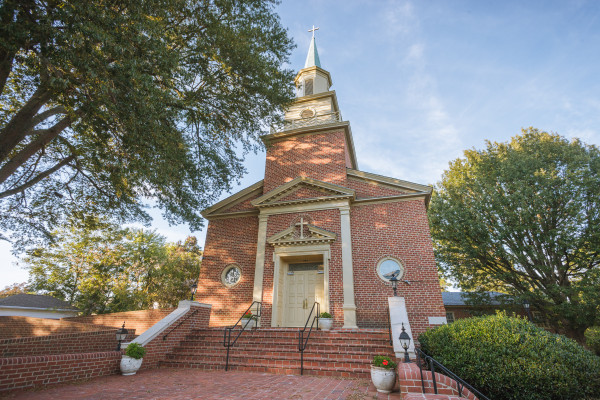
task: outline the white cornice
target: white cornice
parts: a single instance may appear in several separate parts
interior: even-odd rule
[[[404,189],[407,189],[414,192],[425,192],[430,194],[433,191],[431,186],[419,184],[403,180],[398,179],[375,174],[354,169],[347,169],[347,175],[351,177],[381,183],[392,186]]]
[[[203,217],[210,220],[214,215],[219,215],[218,211],[226,207],[235,205],[236,203],[241,202],[245,200],[250,197],[259,193],[259,190],[262,194],[262,189],[264,181],[262,180],[226,198],[202,211],[201,214]]]

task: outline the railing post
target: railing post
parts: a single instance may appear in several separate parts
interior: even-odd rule
[[[430,369],[432,376],[433,386],[434,390],[434,394],[438,394],[437,386],[436,382],[435,371],[435,365],[433,361],[434,360],[430,358],[429,361]]]
[[[415,350],[417,358],[417,362],[419,366],[421,379],[422,387],[422,391],[424,395],[426,392],[424,383],[423,370],[422,361],[420,357],[420,350],[416,348],[415,349]]]

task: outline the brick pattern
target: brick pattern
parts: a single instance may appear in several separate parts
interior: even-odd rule
[[[46,336],[21,338],[5,339],[0,339],[0,357],[22,357],[40,355],[48,355],[80,353],[101,352],[111,351],[115,349],[117,345],[116,335],[116,329],[111,329],[102,331],[88,332],[79,332],[67,334],[59,334]],[[128,340],[132,340],[135,336],[135,330],[129,330]]]
[[[42,387],[49,385],[99,377],[118,373],[121,356],[121,352],[112,351],[108,352],[35,356],[23,357],[0,358],[0,392],[22,389]]]
[[[416,393],[423,394],[423,383],[425,388],[425,394],[434,395],[432,375],[430,371],[423,370],[423,382],[421,380],[421,372],[416,363],[400,363],[398,366],[398,378],[402,394]],[[420,397],[423,398],[437,398],[441,399],[462,398],[473,400],[477,400],[476,396],[466,388],[462,388],[460,398],[459,395],[458,387],[456,382],[447,376],[436,372],[435,375],[438,394],[447,397]],[[413,398],[420,398],[418,397],[410,397]]]
[[[438,275],[432,247],[425,207],[421,200],[366,205],[354,207],[350,211],[357,319],[359,327],[387,327],[387,298],[393,295],[391,285],[382,281],[378,276],[376,269],[378,261],[387,256],[392,256],[401,261],[405,269],[405,273],[401,280],[408,280],[410,284],[398,282],[398,295],[405,298],[412,332],[415,340],[419,334],[432,327],[429,323],[428,317],[445,317]]]
[[[62,319],[58,320],[39,318],[15,316],[0,316],[0,339],[27,337],[47,336],[53,334],[80,332],[86,332],[97,331],[109,328],[110,327],[90,324]]]
[[[176,321],[170,327],[166,329],[150,341],[144,345],[147,351],[141,369],[149,369],[156,368],[160,362],[164,361],[168,353],[172,352],[174,347],[191,334],[192,330],[208,327],[212,309],[204,307],[191,307],[190,310]],[[166,339],[163,339],[166,334]]]
[[[382,197],[389,196],[393,196],[402,194],[406,194],[408,192],[396,189],[371,181],[360,180],[349,176],[346,182],[346,187],[350,188],[355,190],[356,196],[357,199],[368,198]]]
[[[60,321],[84,323],[85,324],[99,325],[108,327],[121,328],[124,321],[126,329],[134,329],[139,335],[172,312],[175,308],[168,308],[166,309],[157,309],[143,310],[94,315],[64,318]]]
[[[304,354],[304,375],[337,376],[350,378],[366,378],[370,376],[370,365],[374,353],[394,357],[387,330],[371,330],[351,331],[345,330],[317,331],[313,330]],[[230,351],[229,366],[231,370],[293,375],[300,375],[300,353],[298,349],[298,329],[261,329],[244,331]],[[227,351],[223,344],[223,329],[210,328],[192,331],[167,357],[165,361],[161,362],[161,366],[183,368],[197,368],[207,370],[224,370]],[[233,340],[239,331],[235,330],[232,336]]]
[[[253,196],[252,196],[245,200],[239,203],[232,206],[232,207],[221,210],[219,212],[233,212],[246,211],[253,210],[257,209],[251,204],[251,201],[261,196],[262,196],[262,192],[258,194]]]
[[[347,151],[344,130],[339,130],[313,135],[299,135],[276,142],[267,147],[264,186],[264,194],[299,176],[309,177],[326,182],[344,185],[346,178],[346,155]]]
[[[300,185],[300,187],[292,192],[284,195],[276,200],[279,202],[290,201],[302,199],[306,199],[324,197],[331,194],[329,193],[312,188],[306,185]]]
[[[220,326],[233,324],[242,314],[252,302],[258,228],[258,217],[252,217],[234,218],[210,221],[208,226],[202,265],[200,272],[199,285],[195,298],[199,302],[212,305],[211,325]],[[226,287],[221,280],[221,274],[228,265],[236,263],[242,270],[240,282],[233,287]]]

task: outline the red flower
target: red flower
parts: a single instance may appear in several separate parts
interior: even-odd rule
[[[383,362],[383,365],[387,365],[386,366],[388,365],[388,361],[387,360],[383,360],[382,364]]]

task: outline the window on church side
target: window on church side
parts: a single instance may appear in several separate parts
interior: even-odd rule
[[[313,93],[313,79],[307,79],[304,84],[305,89],[304,91],[304,95],[312,95]]]
[[[377,273],[381,279],[387,282],[393,277],[400,279],[404,274],[404,269],[400,262],[396,259],[391,257],[384,257],[377,265]]]
[[[222,273],[221,278],[223,284],[228,287],[232,287],[236,285],[240,281],[241,277],[241,270],[238,266],[234,264],[235,265],[230,265],[225,268]]]

